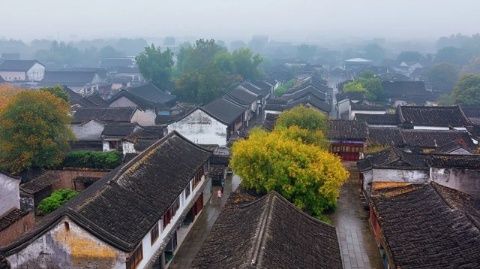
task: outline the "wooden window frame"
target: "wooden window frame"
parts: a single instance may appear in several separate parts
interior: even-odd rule
[[[159,226],[157,222],[153,228],[152,228],[150,232],[151,242],[152,246],[155,243],[159,236]]]
[[[127,261],[126,266],[127,269],[135,269],[142,260],[143,258],[143,247],[141,243],[140,244],[134,251]]]

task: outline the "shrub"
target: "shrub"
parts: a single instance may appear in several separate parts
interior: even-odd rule
[[[63,164],[64,167],[76,167],[87,168],[108,169],[112,169],[120,165],[122,160],[121,152],[113,151],[106,152],[88,151],[71,151],[66,157]]]
[[[41,214],[47,214],[54,211],[55,210],[64,204],[71,199],[78,195],[78,192],[70,189],[60,189],[56,191],[55,191],[48,197],[42,200],[39,204],[38,209]]]

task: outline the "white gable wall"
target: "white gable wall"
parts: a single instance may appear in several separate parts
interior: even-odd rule
[[[16,253],[9,256],[7,258],[13,268],[67,268],[76,269],[85,268],[89,269],[100,268],[120,268],[125,269],[126,254],[99,240],[67,217],[64,217],[59,223],[44,234],[32,242],[25,248]]]
[[[101,135],[103,131],[105,126],[102,123],[92,120],[88,122],[83,124],[72,124],[71,127],[74,134],[77,140],[90,140],[88,141],[97,140],[101,140]]]
[[[20,209],[20,195],[19,188],[20,180],[18,179],[12,178],[0,172],[0,217],[4,215],[13,209]]]
[[[45,67],[42,65],[38,63],[35,63],[27,72],[27,80],[32,81],[39,81],[43,80],[45,72]]]
[[[109,107],[139,107],[135,103],[126,97],[124,96],[123,96],[110,103]]]
[[[142,126],[151,126],[155,125],[156,114],[155,111],[151,110],[143,110],[137,109],[133,116],[131,120],[132,123],[137,123]]]
[[[181,120],[172,124],[168,125],[168,132],[176,131],[190,140],[195,143],[202,144],[215,144],[221,146],[226,146],[227,142],[227,125],[215,119],[203,111],[198,109],[193,112]]]

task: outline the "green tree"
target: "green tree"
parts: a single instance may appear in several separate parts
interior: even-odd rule
[[[188,44],[182,47],[177,56],[176,77],[175,81],[176,89],[176,95],[186,101],[197,103],[206,103],[224,94],[227,89],[236,82],[246,79],[257,79],[260,75],[259,66],[262,61],[261,57],[253,54],[249,49],[240,49],[230,53],[223,47],[219,45],[213,40],[207,40],[199,39],[193,46]]]
[[[431,84],[434,90],[439,91],[450,92],[453,88],[458,79],[458,71],[456,67],[450,64],[444,63],[438,64],[433,66],[427,73],[427,79]]]
[[[69,102],[69,97],[66,91],[60,86],[53,86],[55,87],[40,88],[41,91],[45,91],[50,93],[55,96],[65,101],[65,102]]]
[[[469,74],[471,75],[466,75],[462,77],[456,85],[453,94],[454,99],[455,103],[459,104],[472,105],[480,105],[480,75],[476,74],[477,75]]]
[[[242,179],[242,186],[247,189],[251,189],[261,193],[265,193],[274,190],[278,192],[301,209],[314,216],[320,217],[329,210],[333,210],[342,185],[348,177],[348,173],[343,167],[339,158],[313,145],[305,144],[295,139],[286,138],[281,132],[276,131],[269,133],[262,130],[253,130],[250,134],[248,139],[237,141],[232,148],[232,158],[230,164],[232,168]]]
[[[416,51],[402,51],[397,57],[397,62],[402,63],[400,62],[412,63],[421,62],[423,59],[423,55],[420,53]]]
[[[288,128],[292,126],[297,126],[302,129],[305,129],[311,131],[321,131],[325,133],[327,129],[327,116],[323,113],[315,109],[311,108],[301,105],[299,105],[280,114],[276,122],[276,128]]]
[[[172,80],[171,80],[173,69],[173,53],[169,49],[162,51],[160,47],[156,47],[152,44],[151,46],[145,48],[145,50],[136,57],[136,61],[140,71],[143,77],[150,81],[156,86],[161,89],[166,90],[170,90],[172,87]]]
[[[297,47],[297,57],[300,61],[305,62],[312,62],[317,50],[317,47],[313,45],[302,44]]]
[[[447,47],[440,49],[437,53],[435,57],[435,62],[438,63],[446,63],[459,66],[468,63],[468,62],[472,55],[466,50],[462,48],[450,47]]]
[[[278,87],[275,90],[275,94],[276,96],[280,96],[284,94],[287,91],[294,86],[295,82],[295,80],[293,79],[290,80],[282,84]]]
[[[14,96],[0,112],[0,168],[15,173],[20,172],[31,167],[52,167],[60,164],[69,148],[68,141],[74,138],[69,126],[70,122],[69,109],[68,103],[48,92],[44,91],[22,91]]]
[[[360,81],[353,81],[348,83],[343,86],[343,91],[347,93],[352,92],[364,93],[365,94],[368,92]]]
[[[225,90],[234,80],[232,73],[234,67],[231,61],[231,58],[226,49],[216,44],[214,40],[207,40],[199,39],[193,46],[189,45],[183,46],[177,56],[177,77],[175,81],[176,89],[175,93],[183,100],[196,103],[206,103],[223,94]]]
[[[231,55],[233,66],[234,64],[235,72],[244,79],[249,80],[255,80],[261,77],[259,66],[262,62],[262,57],[257,54],[253,54],[251,50],[247,48],[241,48],[232,52],[234,53]]]
[[[98,53],[98,57],[101,59],[108,58],[122,57],[124,56],[121,52],[116,50],[116,49],[111,46],[106,46],[102,48],[101,48]]]
[[[355,92],[364,93],[367,99],[371,101],[383,101],[385,97],[384,96],[383,88],[381,80],[372,73],[366,72],[362,74],[356,79],[344,85],[343,92]]]
[[[69,189],[60,189],[55,191],[51,194],[51,195],[44,199],[39,203],[38,208],[39,212],[44,215],[52,212],[73,198],[79,194],[77,191]]]

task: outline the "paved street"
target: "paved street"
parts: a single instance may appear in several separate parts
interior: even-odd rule
[[[239,178],[236,176],[228,177],[225,183],[224,192],[221,198],[217,197],[217,192],[220,187],[213,187],[213,193],[209,202],[205,207],[187,236],[175,255],[169,267],[170,268],[179,268],[177,269],[189,268],[191,263],[192,262],[212,227],[219,215],[225,203],[231,192],[237,188],[240,182]]]
[[[383,268],[377,247],[374,240],[373,235],[368,225],[368,212],[363,207],[360,200],[360,185],[358,179],[358,175],[354,168],[350,168],[351,172],[351,176],[347,183],[343,186],[338,203],[337,210],[332,216],[333,225],[336,226],[341,252],[344,269],[378,269]]]

